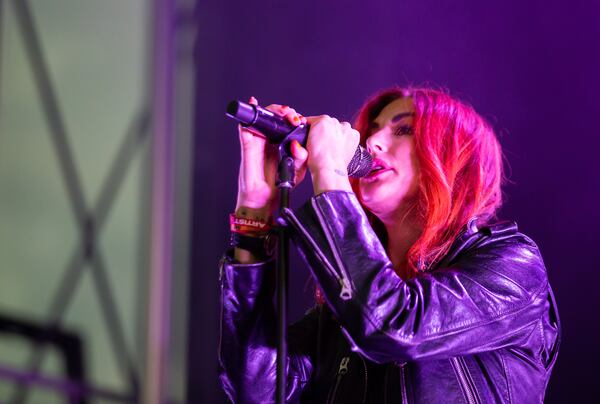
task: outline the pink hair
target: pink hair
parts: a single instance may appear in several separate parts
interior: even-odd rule
[[[449,96],[446,92],[425,88],[391,88],[375,94],[359,110],[354,126],[361,134],[361,142],[363,146],[369,134],[369,125],[387,104],[399,98],[412,97],[415,111],[414,126],[415,153],[420,165],[420,184],[416,207],[423,225],[423,232],[407,253],[408,269],[402,276],[406,278],[413,277],[419,271],[441,259],[448,251],[452,243],[470,218],[476,216],[479,226],[494,217],[502,202],[501,186],[503,179],[503,171],[501,147],[490,125],[469,106]],[[384,241],[387,236],[382,223],[371,213],[367,212],[374,229]],[[353,187],[360,199],[357,181],[353,181]]]

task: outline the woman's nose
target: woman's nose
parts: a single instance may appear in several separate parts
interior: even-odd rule
[[[366,140],[366,144],[368,152],[372,154],[375,153],[383,151],[385,146],[382,137],[382,133],[381,135],[382,130],[380,130],[370,135]]]

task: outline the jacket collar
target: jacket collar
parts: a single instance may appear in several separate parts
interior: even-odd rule
[[[481,236],[480,231],[477,225],[478,216],[472,216],[463,227],[461,231],[452,244],[447,253],[441,260],[430,265],[424,265],[424,271],[428,271],[440,267],[446,266],[459,255],[458,254],[472,246]]]

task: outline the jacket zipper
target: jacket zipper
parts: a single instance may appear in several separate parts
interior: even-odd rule
[[[225,256],[224,256],[220,258],[219,263],[218,269],[219,271],[219,279],[218,277],[219,282],[222,282],[223,279],[224,265],[226,261],[226,260]]]
[[[401,363],[400,365],[399,363],[400,375],[400,383],[402,400],[402,404],[408,404],[408,401],[406,388],[406,384],[405,367],[406,363]]]
[[[365,391],[364,389],[363,399],[362,403],[365,404],[367,399],[368,380],[368,376],[367,367],[366,363],[364,359],[361,355],[358,355],[362,362],[364,368],[365,380]]]
[[[342,377],[348,372],[348,364],[350,359],[351,358],[346,356],[342,358],[337,374],[335,383],[331,393],[330,398],[327,402],[329,404],[333,403],[337,394],[337,390],[341,381]]]
[[[226,261],[226,257],[222,257],[219,262],[219,280],[221,293],[220,294],[220,307],[219,328],[218,351],[219,363],[222,363],[222,358],[223,350],[222,352],[223,334],[223,321],[224,301],[223,284],[224,266]]]
[[[348,275],[339,254],[337,247],[334,242],[332,237],[326,224],[323,213],[320,207],[314,198],[310,200],[314,210],[315,211],[324,231],[327,240],[333,253],[334,257],[339,268],[341,273],[341,284],[342,288],[340,296],[342,299],[347,300],[352,297],[352,291]]]
[[[472,379],[469,371],[462,357],[455,357],[449,358],[457,376],[458,382],[466,396],[468,404],[480,404],[481,402],[475,385]]]
[[[408,401],[406,389],[405,368],[406,362],[404,363],[396,363],[399,370],[399,379],[401,394],[401,399],[402,404],[408,404]],[[392,368],[393,370],[393,365],[388,365],[385,372],[384,379],[384,388],[383,392],[384,396],[384,404],[388,404],[388,387],[389,373]]]
[[[388,383],[390,366],[386,366],[385,370],[384,381],[384,388],[383,392],[384,396],[384,404],[387,404],[388,402],[387,396],[388,388]]]
[[[339,296],[344,300],[349,300],[352,296],[352,291],[349,280],[344,276],[337,273],[314,240],[303,227],[290,209],[284,209],[284,213],[290,222],[306,239],[311,245],[319,260],[331,275],[337,280],[340,285],[341,290]]]

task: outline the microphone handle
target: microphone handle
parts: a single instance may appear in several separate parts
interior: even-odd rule
[[[279,144],[297,127],[290,123],[283,117],[279,116],[268,110],[261,107],[234,100],[228,104],[227,109],[226,116],[236,120],[243,126],[254,128],[265,136],[270,143]],[[356,150],[354,155],[347,167],[348,175],[354,178],[358,178],[366,176],[371,170],[372,164],[372,157],[365,148],[359,145]],[[299,143],[305,147],[309,129],[309,125],[305,125],[305,130],[299,135]]]

